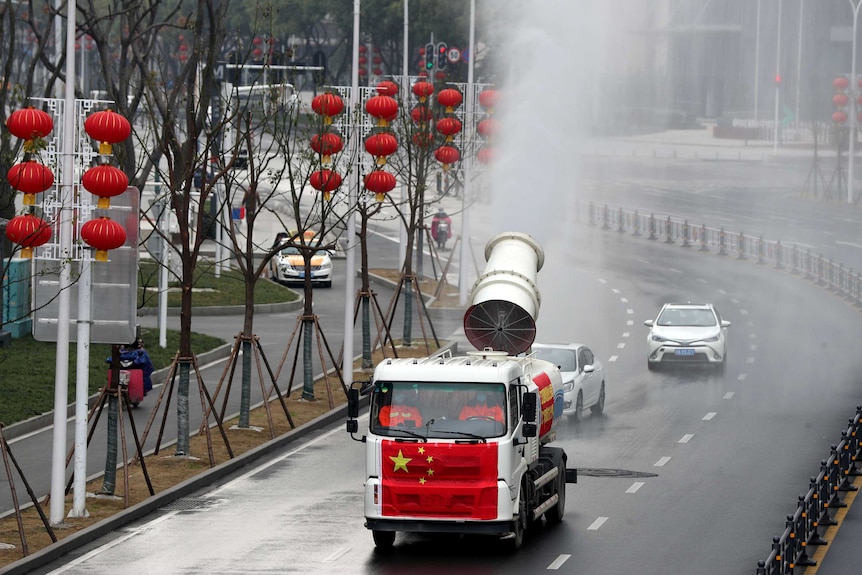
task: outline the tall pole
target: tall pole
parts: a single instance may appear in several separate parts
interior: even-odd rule
[[[776,60],[775,79],[775,98],[774,121],[774,140],[773,155],[777,155],[779,132],[779,114],[780,92],[780,73],[781,51],[781,32],[782,8],[783,0],[779,0],[778,5],[777,34]]]
[[[851,116],[848,161],[847,199],[848,203],[853,203],[854,193],[853,189],[855,156],[855,145],[858,116],[858,108],[856,100],[859,86],[856,76],[856,48],[857,26],[859,9],[862,4],[862,0],[848,0],[853,10],[852,52],[851,61],[850,88],[851,96]]]
[[[409,0],[404,0],[403,21],[403,52],[401,89],[402,95],[402,106],[408,106],[410,101],[409,70]],[[399,269],[403,266],[406,261],[407,254],[406,250],[407,242],[407,228],[404,221],[399,218]],[[407,188],[407,184],[402,182],[400,186],[400,195],[401,205],[404,205],[408,198]]]
[[[70,303],[71,271],[70,267],[72,240],[72,216],[74,196],[73,191],[75,137],[75,96],[74,89],[75,69],[74,46],[76,26],[76,0],[70,0],[67,5],[66,54],[66,78],[64,94],[62,169],[60,180],[60,255],[62,263],[59,278],[57,347],[56,353],[51,482],[49,520],[52,525],[62,524],[64,518],[65,500],[66,415],[68,404],[68,371],[69,359]]]
[[[353,314],[355,298],[356,252],[356,207],[360,182],[359,155],[359,140],[360,124],[358,120],[359,90],[359,50],[360,12],[361,0],[354,0],[352,72],[350,100],[351,134],[351,159],[354,163],[352,183],[348,187],[348,202],[346,266],[344,332],[342,373],[345,385],[349,388],[353,382]]]
[[[469,276],[469,264],[471,260],[470,229],[470,206],[468,198],[472,198],[471,187],[474,151],[470,150],[465,156],[462,195],[462,217],[459,290],[459,303],[463,306],[467,304],[467,287]],[[475,133],[475,93],[474,84],[475,0],[470,0],[470,15],[468,53],[468,72],[465,116],[469,127],[465,132],[472,138]]]
[[[803,26],[804,8],[805,0],[800,0],[799,24],[798,29],[797,54],[796,87],[795,110],[795,119],[798,123],[800,120],[800,103],[801,81],[801,66],[802,56],[803,34]]]
[[[757,0],[756,23],[755,54],[754,89],[754,117],[755,123],[758,119],[759,85],[760,35],[761,0]]]

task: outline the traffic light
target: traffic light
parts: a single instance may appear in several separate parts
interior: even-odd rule
[[[432,43],[427,43],[425,50],[425,61],[424,66],[426,71],[430,71],[434,69],[435,63],[435,45]]]
[[[446,42],[441,42],[437,44],[437,68],[440,70],[445,70],[448,60],[448,46]]]

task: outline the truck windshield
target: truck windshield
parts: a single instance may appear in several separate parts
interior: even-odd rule
[[[506,389],[504,384],[474,383],[377,381],[372,392],[370,419],[371,432],[380,435],[409,438],[419,435],[424,438],[478,440],[505,435],[507,428]]]

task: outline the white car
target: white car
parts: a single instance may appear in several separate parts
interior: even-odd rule
[[[286,246],[270,260],[270,276],[273,280],[284,284],[291,283],[304,282],[305,276],[305,271],[303,255],[299,249],[293,246]],[[332,261],[330,253],[326,250],[319,250],[311,257],[311,284],[318,284],[324,287],[332,287]]]
[[[713,305],[706,303],[665,303],[655,320],[648,320],[643,323],[651,329],[647,337],[648,353],[648,368],[652,370],[663,364],[687,364],[696,363],[714,365],[721,371],[725,368],[727,353],[727,341],[726,330],[732,323],[722,319]]]
[[[603,366],[587,346],[576,343],[567,343],[553,344],[533,343],[532,350],[534,356],[557,365],[561,372],[564,391],[564,415],[575,421],[579,420],[583,411],[588,408],[597,415],[604,411],[606,393]]]

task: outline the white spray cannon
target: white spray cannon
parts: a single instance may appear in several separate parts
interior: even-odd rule
[[[537,274],[544,264],[544,252],[535,239],[525,233],[515,232],[504,232],[489,240],[485,248],[486,268],[473,286],[471,293],[471,304],[465,313],[463,323],[467,339],[478,350],[491,349],[506,352],[511,355],[516,355],[529,349],[535,339],[537,318],[541,300],[536,282]]]

